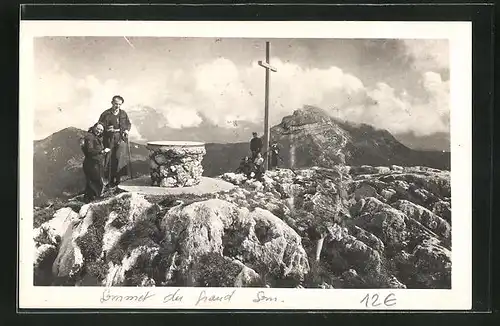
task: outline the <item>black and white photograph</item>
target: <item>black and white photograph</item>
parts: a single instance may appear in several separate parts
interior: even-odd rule
[[[21,190],[28,202],[23,208],[30,217],[21,222],[21,272],[28,302],[36,302],[36,293],[86,291],[90,306],[127,305],[143,300],[157,308],[169,303],[201,307],[216,302],[224,308],[270,302],[281,308],[297,308],[300,300],[286,301],[293,296],[302,298],[304,306],[328,306],[327,300],[343,301],[343,290],[349,291],[345,301],[360,304],[368,289],[379,289],[407,309],[412,303],[404,294],[440,293],[448,300],[435,299],[419,304],[452,305],[448,298],[470,303],[470,189],[470,152],[469,110],[467,83],[468,72],[467,33],[457,37],[466,44],[461,48],[452,26],[380,28],[380,37],[375,37],[373,22],[347,25],[339,35],[330,30],[340,29],[341,22],[313,36],[319,28],[295,26],[293,21],[268,29],[253,23],[239,30],[228,23],[193,22],[188,33],[172,25],[141,30],[139,22],[97,27],[75,33],[77,22],[53,23],[45,36],[33,21],[26,31],[26,61],[21,61],[21,127],[26,172]],[[60,298],[49,305],[72,305]],[[344,31],[357,25],[349,35]]]

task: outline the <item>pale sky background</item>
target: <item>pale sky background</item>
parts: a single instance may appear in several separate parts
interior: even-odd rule
[[[189,127],[194,128],[209,124],[223,128],[237,128],[235,121],[261,124],[264,116],[264,69],[257,64],[257,60],[265,60],[265,39],[242,39],[129,37],[130,45],[124,37],[44,37],[35,39],[35,138],[40,139],[66,127],[72,126],[86,129],[97,120],[102,111],[110,107],[111,96],[119,94],[125,98],[124,108],[130,116],[143,121],[140,125],[133,122],[132,139],[143,140],[156,128],[176,129]],[[428,136],[434,133],[449,133],[449,50],[447,40],[277,39],[271,39],[271,62],[279,71],[271,74],[270,97],[271,125],[279,124],[282,117],[305,105],[315,105],[342,119],[365,123],[388,130],[394,134],[412,132],[417,136]],[[228,142],[247,141],[249,136],[242,133],[242,139],[228,139]]]

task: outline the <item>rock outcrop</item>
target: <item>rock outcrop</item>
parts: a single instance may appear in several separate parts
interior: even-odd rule
[[[83,206],[78,214],[67,207],[58,211],[53,219],[36,229],[34,239],[38,255],[35,260],[35,275],[42,275],[47,286],[47,266],[51,266],[52,284],[124,286],[130,285],[225,286],[254,286],[272,283],[276,280],[298,285],[309,271],[307,255],[302,245],[300,236],[284,222],[267,210],[256,208],[251,210],[220,199],[209,199],[186,204],[178,202],[167,210],[137,194],[124,193],[109,199]],[[70,216],[63,219],[64,214]]]
[[[191,266],[199,264],[200,257],[212,253],[236,259],[251,269],[260,271],[263,278],[270,274],[273,279],[291,279],[301,281],[309,269],[307,255],[301,244],[301,239],[298,234],[285,223],[269,211],[258,208],[251,211],[246,208],[240,208],[236,205],[220,199],[213,199],[194,203],[184,207],[180,206],[172,209],[166,214],[161,223],[162,230],[166,233],[165,241],[177,245],[170,255],[176,255],[176,271],[184,275],[190,275]],[[198,280],[193,279],[187,280],[187,284],[199,284]]]
[[[271,134],[272,142],[276,141],[282,148],[280,153],[283,158],[283,166],[289,168],[302,168],[314,166],[332,167],[339,164],[358,165],[384,166],[384,169],[388,169],[387,165],[395,164],[407,166],[416,166],[420,165],[431,166],[441,169],[450,169],[449,153],[417,151],[410,149],[397,140],[393,135],[386,130],[381,130],[365,124],[356,124],[334,118],[322,109],[312,106],[305,106],[296,110],[291,115],[283,117],[282,122],[271,128]]]
[[[262,181],[249,180],[243,175],[227,173],[219,177],[236,185],[233,190],[202,196],[178,196],[170,198],[148,198],[132,193],[123,193],[101,201],[85,205],[77,213],[68,207],[58,210],[52,219],[35,229],[35,283],[41,285],[60,284],[75,285],[140,286],[224,286],[235,287],[250,286],[335,288],[451,288],[451,216],[449,172],[424,167],[378,166],[349,166],[339,165],[328,168],[313,167],[308,169],[267,171]]]

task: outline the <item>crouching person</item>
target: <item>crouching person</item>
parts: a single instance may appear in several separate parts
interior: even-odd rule
[[[252,163],[249,157],[247,156],[241,160],[239,167],[236,169],[235,173],[240,173],[244,174],[247,178],[248,180],[250,177],[250,175],[252,171]]]
[[[104,148],[102,139],[102,135],[104,128],[102,124],[98,123],[91,127],[83,140],[82,149],[84,156],[83,169],[86,179],[86,185],[84,199],[87,202],[100,198],[104,186],[103,179],[103,170],[104,154],[109,152],[110,148]]]

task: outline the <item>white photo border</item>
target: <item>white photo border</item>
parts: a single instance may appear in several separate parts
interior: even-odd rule
[[[367,295],[377,295],[381,304],[388,295],[397,300],[394,306],[373,306],[367,309],[382,310],[472,310],[472,22],[398,22],[322,21],[259,22],[233,21],[38,21],[20,20],[20,46],[19,123],[19,215],[18,308],[88,309],[224,309],[364,310],[368,308],[360,301]],[[180,303],[164,302],[164,297],[179,289],[168,287],[142,288],[120,287],[50,287],[33,285],[33,161],[34,115],[33,89],[34,73],[33,42],[36,36],[106,36],[260,38],[271,40],[275,38],[335,38],[448,39],[450,47],[450,106],[452,214],[452,261],[451,290],[429,289],[418,290],[408,289],[341,289],[221,288],[179,288],[184,300]],[[144,302],[108,300],[101,302],[106,293],[125,296],[144,295],[148,290],[151,297]],[[196,304],[203,290],[207,296],[214,294],[219,296],[232,295],[229,302],[209,302]],[[259,291],[264,291],[266,296],[277,297],[278,301],[253,302]]]

